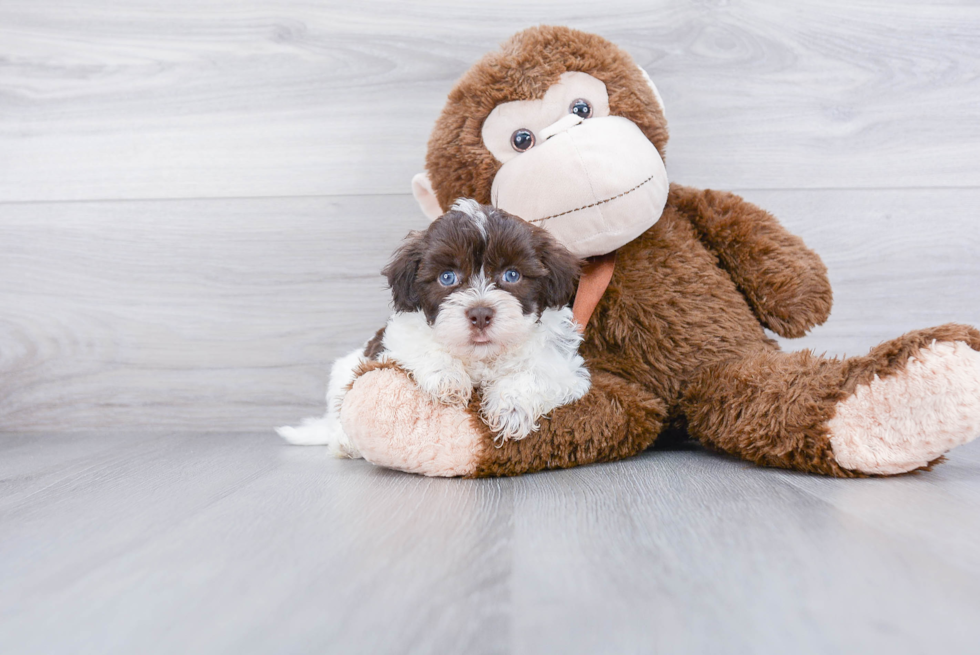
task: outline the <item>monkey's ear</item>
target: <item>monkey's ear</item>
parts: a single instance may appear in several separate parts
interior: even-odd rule
[[[664,103],[659,91],[654,83],[645,70],[640,65],[638,67],[644,79],[650,88],[660,106],[661,111],[666,119],[666,111]]]
[[[548,275],[544,282],[541,291],[540,304],[545,308],[563,308],[571,302],[575,294],[580,273],[581,261],[544,230],[540,229],[538,233],[539,245],[538,251],[541,262],[548,270]]]
[[[394,310],[401,312],[408,312],[417,310],[421,308],[421,302],[417,291],[415,282],[417,273],[423,254],[423,232],[413,231],[407,237],[393,255],[391,260],[382,271],[382,275],[386,276],[392,295]]]
[[[424,214],[433,220],[439,217],[444,213],[440,207],[427,173],[426,171],[415,175],[412,180],[412,189],[413,195],[419,204]]]

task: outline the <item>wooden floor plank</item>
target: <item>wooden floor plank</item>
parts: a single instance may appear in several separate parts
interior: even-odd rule
[[[956,556],[939,557],[925,546],[941,536],[925,532],[919,542],[902,539],[879,522],[858,520],[844,510],[779,484],[783,474],[703,452],[649,453],[615,465],[518,479],[529,490],[516,496],[527,501],[515,509],[515,576],[524,581],[514,599],[518,638],[529,652],[777,652],[787,648],[800,653],[957,650],[975,638],[968,623],[980,614],[976,593],[978,577]],[[977,543],[977,512],[956,526]],[[868,481],[836,481],[837,488],[863,488]],[[923,518],[914,504],[904,514],[910,521]]]
[[[763,469],[697,449],[653,451],[619,463],[498,480],[432,480],[329,457],[322,449],[289,447],[270,434],[182,434],[141,444],[134,438],[100,454],[98,463],[58,488],[39,488],[27,503],[0,513],[0,642],[8,652],[387,653],[801,652],[968,653],[980,613],[980,574],[975,553],[980,540],[980,476],[975,471],[980,442],[962,447],[934,472],[888,480],[831,480]],[[67,437],[98,448],[104,436],[47,437],[34,439],[35,459],[55,462]]]
[[[387,296],[379,269],[409,228],[423,226],[426,220],[404,197],[201,202],[94,203],[8,206],[1,227],[0,297],[11,307],[0,320],[2,374],[0,378],[0,423],[6,431],[38,421],[72,430],[85,428],[78,411],[92,412],[98,428],[113,428],[135,421],[152,430],[192,422],[219,431],[298,418],[299,408],[323,397],[325,357],[332,358],[364,342],[388,318]],[[249,407],[258,398],[263,408]]]
[[[970,4],[842,0],[774,5],[766,2],[686,3],[642,0],[597,4],[580,0],[529,4],[510,0],[483,5],[378,1],[353,3],[254,0],[230,4],[217,0],[168,2],[94,0],[81,5],[65,0],[6,0],[0,12],[0,201],[406,193],[412,175],[422,168],[427,137],[454,81],[477,59],[515,31],[539,23],[564,24],[599,33],[622,45],[652,74],[666,101],[672,132],[668,161],[671,176],[685,183],[723,188],[816,188],[974,186],[980,178],[980,125],[975,108],[980,85],[980,7]]]
[[[155,442],[155,451],[129,452],[130,465],[118,466],[106,456],[112,475],[80,475],[71,497],[47,496],[41,512],[0,515],[0,560],[6,573],[0,596],[0,642],[17,646],[16,651],[131,652],[500,652],[506,636],[504,614],[509,565],[509,507],[497,481],[470,482],[430,480],[330,458],[322,449],[293,448],[269,433],[258,435],[193,435]]]
[[[785,482],[832,505],[837,509],[906,543],[931,552],[936,559],[956,562],[959,567],[980,575],[980,535],[971,529],[980,514],[980,443],[953,452],[954,456],[931,472],[876,480],[863,484],[833,484],[831,480],[819,477],[786,473],[781,474]]]

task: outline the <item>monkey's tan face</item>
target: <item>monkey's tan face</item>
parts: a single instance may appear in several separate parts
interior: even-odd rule
[[[583,72],[565,72],[540,100],[509,101],[496,106],[483,123],[482,138],[486,147],[502,165],[492,181],[491,203],[548,230],[575,255],[583,257],[608,253],[640,235],[658,220],[666,203],[668,183],[663,160],[651,141],[627,117],[611,116],[606,86],[599,80]]]

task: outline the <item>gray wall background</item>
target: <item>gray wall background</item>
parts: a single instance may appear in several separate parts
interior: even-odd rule
[[[827,324],[784,346],[853,355],[906,330],[953,320],[980,325],[980,8],[969,2],[620,2],[454,3],[156,0],[0,0],[0,432],[123,430],[255,431],[321,411],[329,361],[371,335],[389,313],[379,268],[405,231],[426,224],[409,193],[410,177],[422,167],[427,135],[454,80],[478,57],[520,28],[539,23],[565,24],[601,34],[626,48],[656,81],[665,99],[671,130],[667,167],[672,181],[734,191],[771,211],[824,257],[835,287],[835,309]]]

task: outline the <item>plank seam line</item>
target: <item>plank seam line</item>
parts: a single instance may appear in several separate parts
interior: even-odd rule
[[[247,200],[282,200],[297,199],[383,197],[412,196],[411,192],[379,192],[373,193],[322,194],[234,196],[149,197],[143,198],[93,198],[46,200],[0,200],[0,207],[5,206],[75,204],[118,203],[230,201]],[[855,191],[865,192],[942,191],[963,191],[980,190],[980,185],[968,185],[958,186],[943,186],[858,187],[728,187],[724,189],[737,193],[760,192],[823,192],[836,191],[840,192]],[[723,190],[714,186],[704,188]]]

